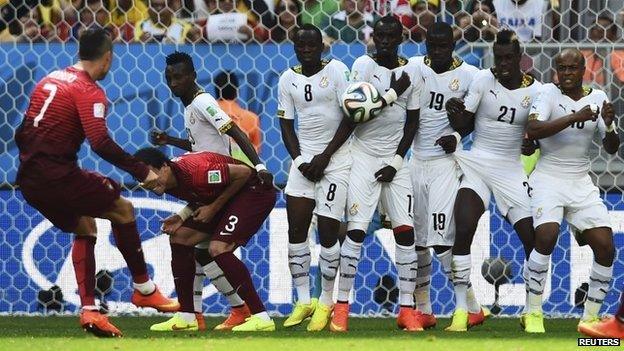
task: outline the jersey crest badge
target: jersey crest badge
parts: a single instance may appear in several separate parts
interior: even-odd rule
[[[451,91],[457,91],[459,89],[460,85],[460,83],[458,79],[456,78],[449,83],[449,86],[448,86]]]
[[[359,205],[356,203],[354,203],[349,210],[349,214],[353,216],[357,214],[358,213]]]
[[[222,179],[220,170],[212,170],[208,171],[208,183],[211,184],[218,184],[222,182]]]
[[[93,114],[95,118],[104,118],[105,112],[105,105],[102,103],[94,103],[93,106]]]
[[[524,96],[521,102],[521,106],[526,109],[527,108],[530,106],[531,102],[531,98],[528,96]]]
[[[319,85],[321,88],[325,88],[329,85],[329,81],[327,76],[323,76],[320,81]]]

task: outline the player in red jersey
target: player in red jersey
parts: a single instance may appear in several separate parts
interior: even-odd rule
[[[195,271],[194,246],[201,241],[209,240],[208,251],[210,255],[223,271],[226,278],[248,306],[251,315],[246,322],[233,328],[232,331],[275,331],[275,325],[266,312],[265,308],[256,291],[247,267],[233,254],[236,248],[244,245],[259,229],[272,210],[276,200],[276,191],[272,184],[263,183],[255,170],[227,156],[209,152],[189,153],[172,160],[167,159],[165,155],[156,148],[146,148],[138,151],[134,156],[151,166],[159,175],[158,185],[152,190],[158,194],[166,193],[189,202],[188,211],[184,214],[175,215],[164,221],[163,231],[169,234],[172,253],[172,270],[181,310],[171,320],[151,326],[153,331],[190,330],[200,330],[194,311],[192,284]]]
[[[131,302],[140,307],[152,307],[165,312],[177,311],[180,304],[163,296],[148,275],[134,216],[134,209],[130,201],[120,196],[120,186],[113,180],[96,173],[80,169],[77,163],[77,153],[86,136],[95,153],[112,164],[130,173],[148,189],[157,185],[158,176],[144,164],[122,150],[108,135],[105,120],[107,105],[106,95],[96,81],[103,79],[109,71],[113,56],[111,39],[106,31],[98,29],[84,31],[79,42],[79,61],[75,65],[50,73],[35,86],[25,117],[15,136],[15,140],[19,150],[20,163],[16,180],[26,201],[40,212],[59,229],[76,234],[72,248],[72,258],[81,301],[80,324],[86,330],[98,336],[122,336],[121,332],[109,322],[107,316],[100,313],[94,299],[95,277],[95,263],[94,248],[97,236],[94,217],[107,219],[111,221],[116,244],[123,256],[133,277],[134,291]]]

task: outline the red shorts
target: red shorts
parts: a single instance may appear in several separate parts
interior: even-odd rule
[[[258,186],[254,186],[244,189],[232,198],[214,218],[208,223],[197,222],[190,218],[185,221],[183,225],[185,227],[209,234],[209,241],[219,241],[227,243],[235,243],[239,246],[243,246],[255,235],[271,212],[275,204],[277,192],[273,187],[267,188],[262,188]]]
[[[94,172],[77,169],[67,176],[49,183],[43,179],[30,179],[19,182],[20,189],[26,201],[57,227],[66,232],[73,232],[81,216],[97,217],[110,210],[115,202],[120,196],[120,186],[113,180]]]

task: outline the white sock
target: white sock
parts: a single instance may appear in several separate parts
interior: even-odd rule
[[[297,293],[297,301],[303,304],[310,304],[310,282],[309,275],[311,258],[309,245],[307,241],[300,243],[288,243],[288,261],[293,283]]]
[[[134,283],[133,281],[133,288],[137,290],[142,294],[144,295],[148,295],[154,292],[156,288],[155,284],[154,283],[150,278],[149,280],[143,283]]]
[[[196,317],[195,313],[183,312],[177,312],[180,317],[185,321],[188,323],[192,323],[192,322],[196,321]]]
[[[338,284],[338,295],[337,300],[341,302],[348,302],[351,289],[352,289],[357,271],[357,267],[361,256],[362,243],[356,242],[347,236],[345,239],[341,248],[340,257],[340,278]]]
[[[321,246],[319,261],[319,269],[321,273],[321,286],[322,290],[318,301],[327,306],[333,306],[333,296],[334,284],[339,264],[340,264],[340,254],[341,248],[339,242],[336,242],[334,246],[327,248]]]
[[[613,274],[613,266],[606,267],[601,265],[594,261],[592,267],[590,274],[588,292],[586,301],[584,305],[584,310],[582,320],[586,320],[597,317],[605,297],[609,290],[610,284]]]
[[[219,292],[225,296],[229,303],[231,307],[238,307],[243,305],[244,303],[242,299],[234,289],[225,276],[222,270],[215,261],[212,261],[203,267],[202,267],[204,272],[211,282]]]
[[[395,260],[398,274],[399,284],[399,295],[400,297],[399,302],[402,307],[414,307],[414,293],[416,285],[417,253],[416,255],[414,243],[410,246],[404,246],[397,244],[395,246]]]
[[[452,255],[452,262],[453,281],[456,303],[456,309],[468,310],[467,297],[467,291],[470,283],[471,263],[471,254],[467,255]]]
[[[194,311],[197,313],[202,313],[203,309],[202,302],[203,304],[203,297],[202,295],[205,277],[206,277],[202,267],[198,262],[195,262],[196,268],[194,280],[193,284],[194,294]]]
[[[523,266],[523,271],[522,273],[525,284],[525,289],[526,293],[525,300],[525,305],[523,311],[523,313],[528,313],[529,311],[529,287],[528,283],[530,278],[529,276],[528,263],[528,259],[526,259]]]
[[[271,319],[267,312],[265,311],[261,311],[263,312],[260,312],[253,315],[256,316],[266,321],[270,321]]]
[[[451,283],[453,282],[452,263],[453,259],[452,250],[450,249],[436,255],[439,261],[446,276]]]
[[[529,305],[528,309],[529,313],[542,311],[542,296],[545,285],[549,267],[550,255],[545,255],[541,254],[535,250],[533,250],[530,255],[529,260],[527,265],[529,273],[529,279],[528,286],[529,294],[528,299]]]
[[[416,282],[414,294],[416,306],[416,309],[420,311],[424,314],[432,314],[432,309],[430,299],[430,283],[432,267],[432,256],[429,248],[424,250],[416,251],[417,257],[417,261]]]

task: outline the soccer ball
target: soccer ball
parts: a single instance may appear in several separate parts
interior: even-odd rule
[[[342,97],[342,107],[345,114],[355,123],[361,123],[366,122],[376,117],[383,107],[382,99],[378,91],[372,84],[365,82],[358,82],[350,85],[346,90]]]
[[[511,268],[510,264],[505,259],[498,257],[500,258],[489,258],[485,260],[482,265],[481,271],[482,275],[486,281],[493,285],[499,285],[505,283],[510,279],[512,275]]]

